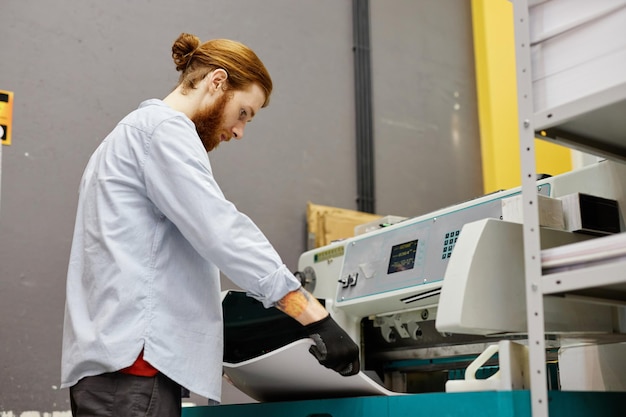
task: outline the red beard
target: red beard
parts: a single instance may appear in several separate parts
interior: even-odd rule
[[[222,94],[213,105],[197,112],[191,120],[195,124],[196,130],[207,152],[208,152],[216,148],[221,142],[221,134],[220,130],[223,123],[224,109],[230,97],[226,94]],[[228,132],[224,133],[228,136]]]

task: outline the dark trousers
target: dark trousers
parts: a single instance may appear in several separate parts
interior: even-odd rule
[[[82,378],[76,385],[70,388],[71,409],[73,417],[133,417],[137,416],[158,417],[174,417],[181,416],[181,386],[160,373],[153,377],[144,377],[125,374],[117,372]]]

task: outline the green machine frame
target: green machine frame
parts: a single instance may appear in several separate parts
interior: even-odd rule
[[[400,417],[419,416],[442,417],[531,417],[530,391],[515,391],[411,394],[387,397],[381,396],[295,401],[191,407],[183,409],[183,417],[242,417],[246,416],[265,417]],[[626,392],[579,392],[549,391],[549,412],[551,417],[620,417],[626,415]]]

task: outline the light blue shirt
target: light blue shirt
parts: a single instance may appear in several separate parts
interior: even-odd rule
[[[223,334],[219,270],[268,308],[300,285],[260,230],[225,197],[213,177],[209,159],[190,119],[158,99],[144,101],[138,109],[124,118],[101,144],[89,160],[81,181],[77,215],[68,271],[62,359],[62,387],[72,386],[83,377],[114,371],[130,366],[144,347],[144,359],[172,379],[195,393],[220,401],[223,346]]]

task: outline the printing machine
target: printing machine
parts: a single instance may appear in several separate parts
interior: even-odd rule
[[[362,382],[368,387],[345,388],[345,379],[318,365],[306,350],[310,344],[297,322],[274,309],[264,310],[255,300],[233,291],[224,294],[225,343],[224,377],[259,402],[373,395],[398,395],[413,393],[513,389],[528,389],[524,345],[526,341],[525,285],[520,210],[520,188],[497,192],[308,251],[300,256],[297,273],[306,288],[322,301],[335,319],[361,347]],[[572,172],[538,180],[542,249],[595,238],[624,231],[626,199],[626,166],[608,160]],[[551,389],[559,389],[558,352],[564,340],[589,337],[606,342],[622,342],[626,331],[624,308],[601,303],[585,303],[565,297],[545,297],[547,364]],[[308,363],[314,363],[321,375],[308,378],[292,378],[293,373],[300,375]]]

